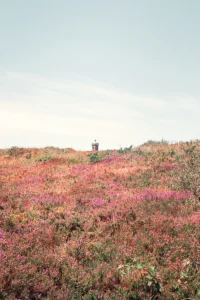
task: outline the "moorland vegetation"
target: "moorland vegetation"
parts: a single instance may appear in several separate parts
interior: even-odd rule
[[[6,150],[0,150],[0,299],[10,300],[31,299],[70,299],[74,300],[121,299],[137,300],[154,299],[200,299],[200,141],[176,144],[169,144],[165,141],[161,142],[149,141],[137,148],[131,146],[117,150],[100,151],[96,153],[49,147],[42,149],[29,149],[13,147]]]

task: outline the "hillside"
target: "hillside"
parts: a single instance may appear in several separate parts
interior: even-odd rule
[[[165,144],[146,144],[139,148],[104,151],[99,151],[96,155],[91,152],[80,152],[69,149],[60,149],[51,147],[43,149],[25,149],[13,148],[0,151],[0,299],[12,300],[17,299],[94,299],[200,299],[200,293],[200,182],[200,141],[191,143],[171,145]]]

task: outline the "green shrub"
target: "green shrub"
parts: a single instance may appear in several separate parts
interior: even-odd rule
[[[23,150],[22,149],[15,146],[12,146],[9,150],[8,148],[7,154],[10,156],[15,156],[13,157],[21,156],[23,154]]]
[[[151,180],[150,182],[151,178],[151,174],[147,173],[143,173],[145,174],[142,174],[141,179],[142,180],[141,187],[147,187],[151,185]]]
[[[124,154],[131,152],[133,146],[131,144],[131,146],[123,148],[121,148],[117,151],[119,152],[117,153]]]
[[[31,159],[31,153],[27,153],[26,155],[26,159]]]
[[[94,163],[98,162],[102,160],[102,156],[96,152],[88,155],[90,160],[90,163]]]
[[[172,150],[168,152],[168,154],[171,158],[172,157],[175,155],[175,150],[173,148]]]
[[[142,146],[159,145],[167,145],[168,143],[169,142],[163,139],[161,141],[149,140],[141,145]]]
[[[144,155],[144,152],[139,148],[133,151],[133,153],[137,155]]]
[[[42,163],[54,160],[56,158],[49,156],[43,156],[45,157],[41,157],[35,160],[37,161],[35,162]]]

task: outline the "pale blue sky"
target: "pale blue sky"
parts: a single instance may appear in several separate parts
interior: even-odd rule
[[[90,149],[91,142],[96,138],[100,143],[101,148],[119,148],[120,146],[137,145],[149,139],[159,139],[164,138],[171,141],[187,140],[200,138],[200,23],[200,0],[194,0],[83,0],[29,0],[0,0],[0,147],[21,146],[47,146],[72,147],[76,149]]]

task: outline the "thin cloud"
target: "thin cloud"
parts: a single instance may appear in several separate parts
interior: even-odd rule
[[[195,99],[184,99],[181,103],[181,98],[159,99],[152,97],[140,97],[135,95],[129,91],[106,86],[98,83],[69,81],[63,82],[54,81],[43,77],[30,74],[24,74],[13,72],[0,73],[0,103],[1,107],[0,114],[0,128],[2,133],[2,137],[0,147],[12,146],[13,142],[13,136],[17,135],[20,144],[26,145],[41,146],[45,142],[51,144],[58,143],[57,146],[67,146],[66,142],[76,148],[88,149],[91,142],[94,138],[99,139],[103,148],[115,148],[120,145],[137,144],[151,138],[159,139],[163,137],[175,140],[176,139],[183,139],[183,135],[175,125],[181,118],[181,112],[183,113],[187,110],[195,116],[200,110],[199,102]],[[189,132],[187,127],[187,133],[189,138]],[[193,118],[193,122],[198,119]],[[32,139],[29,136],[30,131]],[[183,124],[182,129],[186,126]]]

